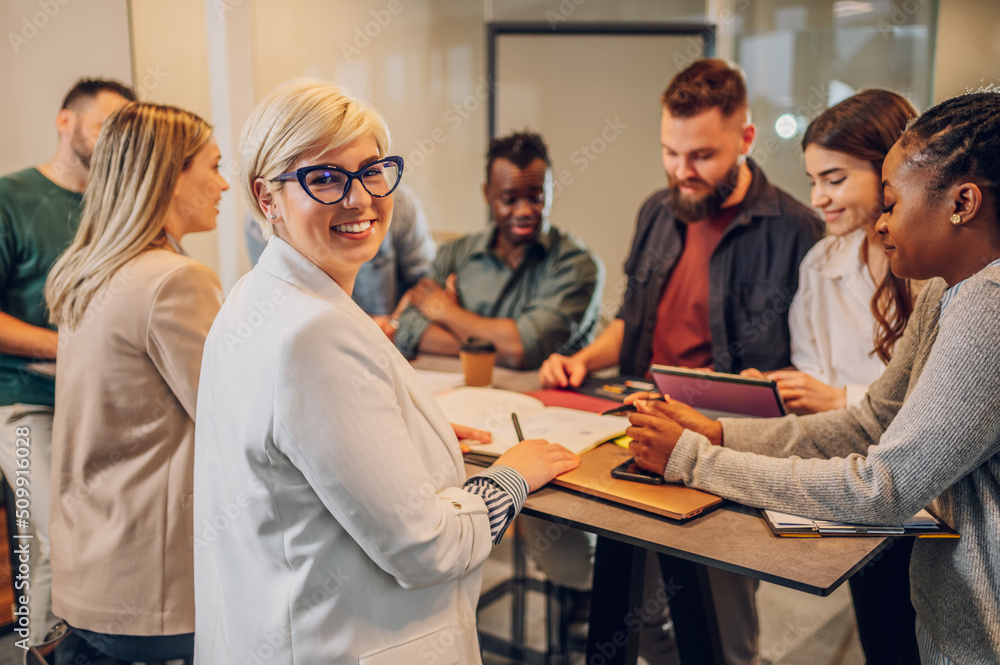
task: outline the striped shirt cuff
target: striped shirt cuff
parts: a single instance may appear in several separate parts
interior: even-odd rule
[[[494,465],[468,479],[462,488],[482,498],[487,506],[493,544],[498,544],[515,516],[520,512],[527,497],[528,487],[523,477],[511,467]]]

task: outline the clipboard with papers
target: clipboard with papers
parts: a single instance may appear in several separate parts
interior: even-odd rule
[[[784,537],[864,536],[903,536],[945,538],[960,538],[959,534],[926,509],[919,511],[914,517],[899,525],[871,525],[812,519],[771,510],[761,509],[762,514],[769,528],[775,536]]]

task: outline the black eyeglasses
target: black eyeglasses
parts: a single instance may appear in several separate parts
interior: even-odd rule
[[[380,198],[390,195],[400,182],[403,169],[403,158],[398,156],[389,156],[374,161],[353,172],[336,166],[324,165],[306,166],[271,179],[272,182],[297,179],[304,190],[311,198],[324,205],[333,205],[344,199],[349,192],[352,181],[357,179],[371,196]]]

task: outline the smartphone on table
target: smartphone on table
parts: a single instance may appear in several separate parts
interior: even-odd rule
[[[612,469],[611,474],[613,478],[624,480],[649,484],[661,484],[665,481],[662,476],[644,469],[634,462],[634,458],[630,458]]]

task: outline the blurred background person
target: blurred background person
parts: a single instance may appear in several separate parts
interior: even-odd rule
[[[43,293],[48,270],[74,237],[80,217],[81,196],[87,181],[94,146],[104,121],[111,113],[135,98],[131,89],[118,81],[83,77],[67,92],[56,118],[58,141],[55,154],[48,162],[36,168],[29,168],[0,178],[0,470],[10,484],[15,477],[17,430],[29,432],[31,501],[29,527],[21,532],[31,536],[29,614],[30,624],[29,645],[41,644],[57,621],[51,611],[50,586],[49,493],[54,384],[51,377],[31,372],[26,365],[36,361],[51,361],[57,359],[58,335],[49,321]]]
[[[74,241],[53,267],[45,290],[52,321],[61,329],[53,433],[53,610],[73,628],[56,652],[63,662],[117,663],[192,660],[194,625],[192,511],[195,407],[203,343],[221,303],[221,285],[212,270],[183,254],[179,243],[186,234],[215,229],[219,202],[228,185],[218,171],[220,154],[209,125],[197,116],[173,107],[134,102],[110,117],[98,141],[80,225]]]

